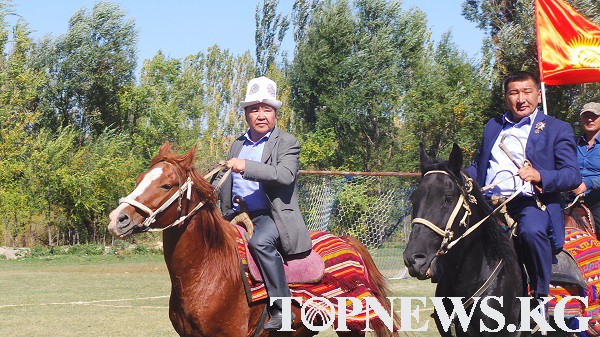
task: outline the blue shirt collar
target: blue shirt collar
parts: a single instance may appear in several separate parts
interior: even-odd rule
[[[589,142],[585,139],[585,135],[582,135],[578,138],[577,143],[580,145],[587,145],[588,143]],[[597,136],[595,139],[594,137],[594,143],[596,144],[600,143],[600,141]]]

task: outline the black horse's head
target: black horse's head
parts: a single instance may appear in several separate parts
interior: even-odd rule
[[[438,253],[442,247],[446,228],[451,217],[453,217],[452,225],[455,238],[463,230],[457,225],[464,214],[464,210],[458,208],[458,203],[463,202],[461,198],[464,194],[462,187],[466,183],[461,172],[463,161],[463,155],[461,149],[454,143],[448,162],[440,162],[429,158],[421,143],[420,156],[420,163],[422,179],[418,186],[411,196],[411,200],[413,207],[412,215],[413,219],[426,220],[413,225],[409,238],[408,244],[404,253],[404,261],[409,271],[410,275],[419,279],[436,278],[440,271],[436,263]],[[423,226],[422,222],[430,222]]]

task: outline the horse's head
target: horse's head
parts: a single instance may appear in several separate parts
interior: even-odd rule
[[[173,155],[169,142],[165,142],[160,148],[158,154],[152,161],[149,169],[138,176],[136,188],[127,197],[120,199],[120,205],[110,213],[110,222],[108,229],[113,236],[122,238],[135,233],[146,231],[152,228],[163,228],[176,222],[181,215],[183,206],[187,206],[191,193],[192,182],[196,183],[195,175],[192,168],[193,160],[195,153],[195,147],[182,156]]]
[[[411,194],[413,225],[404,255],[404,261],[409,270],[410,275],[420,279],[435,278],[439,272],[436,257],[445,252],[452,237],[460,236],[466,229],[465,222],[469,212],[467,204],[468,197],[464,187],[468,182],[461,171],[463,162],[463,154],[459,147],[454,143],[448,162],[440,162],[429,158],[421,144],[420,162],[422,179],[415,191]]]

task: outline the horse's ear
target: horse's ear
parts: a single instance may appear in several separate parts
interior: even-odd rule
[[[159,149],[158,155],[156,156],[160,156],[167,157],[171,152],[171,144],[167,141],[164,142]]]
[[[462,151],[459,146],[455,143],[453,145],[452,151],[451,151],[448,163],[451,170],[458,175],[460,172],[462,168],[463,162],[463,155]]]
[[[421,141],[419,144],[420,150],[420,165],[421,173],[424,174],[425,172],[425,168],[431,165],[431,160],[427,154],[425,150],[424,145]]]
[[[181,166],[184,167],[191,168],[193,164],[194,159],[196,152],[196,146],[194,146],[182,157]]]

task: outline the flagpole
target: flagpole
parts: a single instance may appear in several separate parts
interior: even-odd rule
[[[547,107],[546,96],[545,83],[543,82],[541,82],[541,85],[542,101],[544,115],[547,115]]]
[[[536,37],[538,57],[539,75],[541,84],[542,102],[544,115],[547,115],[547,107],[546,94],[544,78],[542,59],[542,54],[541,41],[539,37],[539,32],[538,15],[539,5],[538,0],[534,0],[534,22],[536,29]]]

